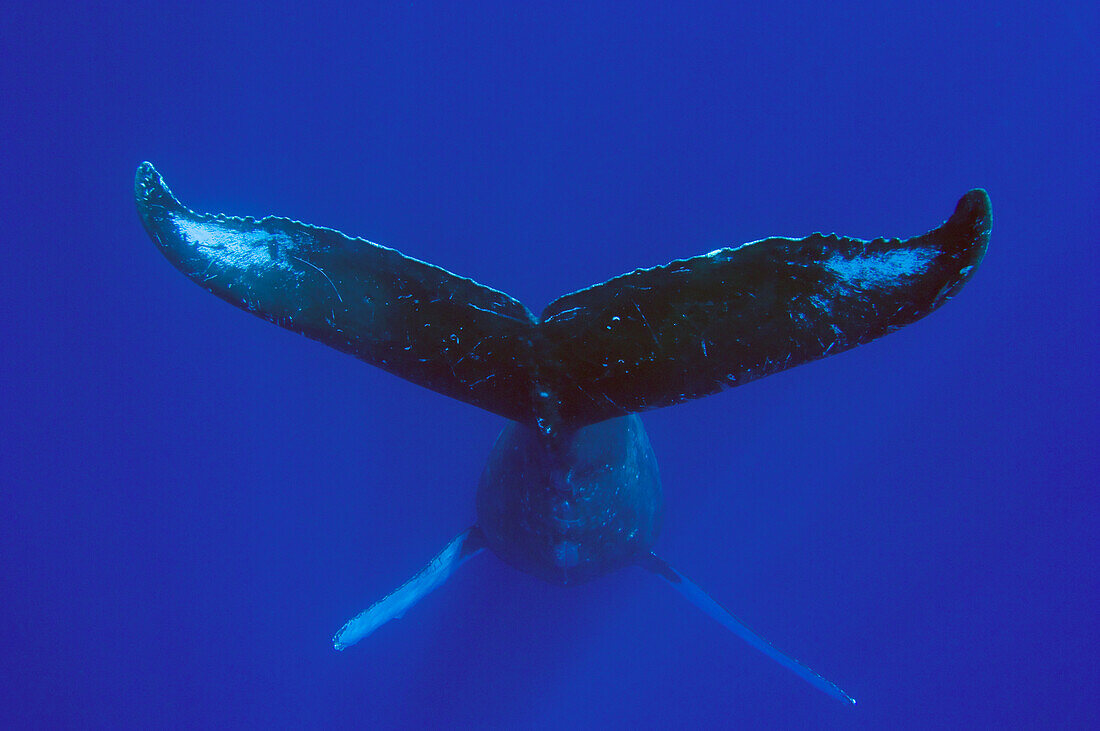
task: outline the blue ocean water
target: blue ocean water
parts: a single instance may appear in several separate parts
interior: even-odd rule
[[[6,728],[1093,728],[1097,727],[1097,418],[1100,11],[1091,3],[772,3],[744,9],[729,3],[489,3],[198,3],[176,5],[14,3],[0,30],[3,357],[0,361],[0,725]],[[329,639],[345,620],[402,582],[473,520],[476,479],[503,420],[408,383],[229,307],[182,278],[150,244],[133,210],[132,173],[140,160],[153,160],[184,203],[198,210],[293,217],[368,238],[507,292],[537,311],[559,295],[628,271],[771,235],[913,236],[941,223],[965,190],[984,186],[993,200],[994,232],[985,263],[958,297],[923,321],[864,347],[705,399],[645,415],[668,500],[658,552],[760,632],[859,699],[846,708],[754,651],[641,569],[573,588],[552,587],[482,555],[421,604],[356,647],[336,654]]]

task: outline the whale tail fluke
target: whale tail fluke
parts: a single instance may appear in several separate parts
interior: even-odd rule
[[[988,195],[978,188],[963,196],[949,220],[919,237],[870,240],[818,233],[799,239],[773,237],[625,274],[556,299],[538,316],[509,295],[373,242],[282,217],[244,218],[191,212],[174,197],[152,163],[141,163],[135,178],[135,203],[147,233],[171,263],[198,285],[238,307],[437,392],[552,434],[705,396],[864,344],[924,317],[956,294],[973,275],[987,248],[993,218]]]

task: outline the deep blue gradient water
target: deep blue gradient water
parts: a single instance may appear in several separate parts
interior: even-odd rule
[[[1084,728],[1097,726],[1098,390],[1100,13],[1094,3],[726,3],[362,3],[60,4],[14,2],[0,25],[0,306],[0,726],[49,728]],[[957,298],[923,321],[859,349],[644,418],[666,483],[667,513],[657,551],[756,629],[858,698],[849,709],[755,652],[640,568],[569,590],[546,585],[483,555],[410,613],[343,654],[329,640],[345,620],[406,579],[474,518],[474,487],[502,419],[430,392],[231,308],[187,281],[152,247],[133,210],[132,175],[141,160],[152,160],[187,206],[239,215],[279,214],[367,237],[507,292],[537,311],[556,296],[630,270],[772,235],[914,236],[940,223],[969,187],[987,187],[995,207],[992,243],[982,268]]]

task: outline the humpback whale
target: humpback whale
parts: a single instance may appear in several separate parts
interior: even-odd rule
[[[866,343],[923,317],[957,294],[982,260],[991,232],[991,204],[985,190],[968,191],[945,223],[915,238],[865,240],[817,233],[801,239],[769,238],[626,274],[558,298],[537,315],[508,295],[381,245],[286,218],[245,218],[191,212],[174,197],[153,165],[145,161],[136,169],[135,198],[143,227],[164,256],[188,278],[231,304],[442,394],[473,404],[509,420],[492,450],[476,491],[476,524],[459,535],[406,583],[347,622],[332,639],[336,650],[345,649],[404,612],[447,579],[463,562],[486,549],[511,565],[555,584],[577,584],[631,564],[646,568],[745,641],[824,692],[848,704],[856,701],[839,687],[763,639],[652,550],[661,526],[663,494],[655,456],[638,414],[710,394]]]

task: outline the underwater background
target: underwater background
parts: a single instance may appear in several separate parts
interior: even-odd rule
[[[1098,348],[1100,13],[1095,3],[841,3],[360,3],[7,3],[0,29],[0,305],[0,726],[7,728],[1097,728]],[[413,385],[227,306],[178,274],[147,239],[133,207],[133,170],[148,158],[187,207],[237,215],[283,215],[374,240],[509,293],[537,311],[557,296],[626,272],[773,235],[915,236],[941,223],[968,188],[986,187],[994,203],[991,247],[975,278],[945,307],[906,329],[853,351],[644,417],[662,472],[668,508],[656,551],[771,641],[841,686],[860,702],[847,708],[759,654],[640,568],[563,590],[482,555],[408,614],[342,654],[329,641],[344,621],[403,582],[473,520],[476,481],[503,419]]]

